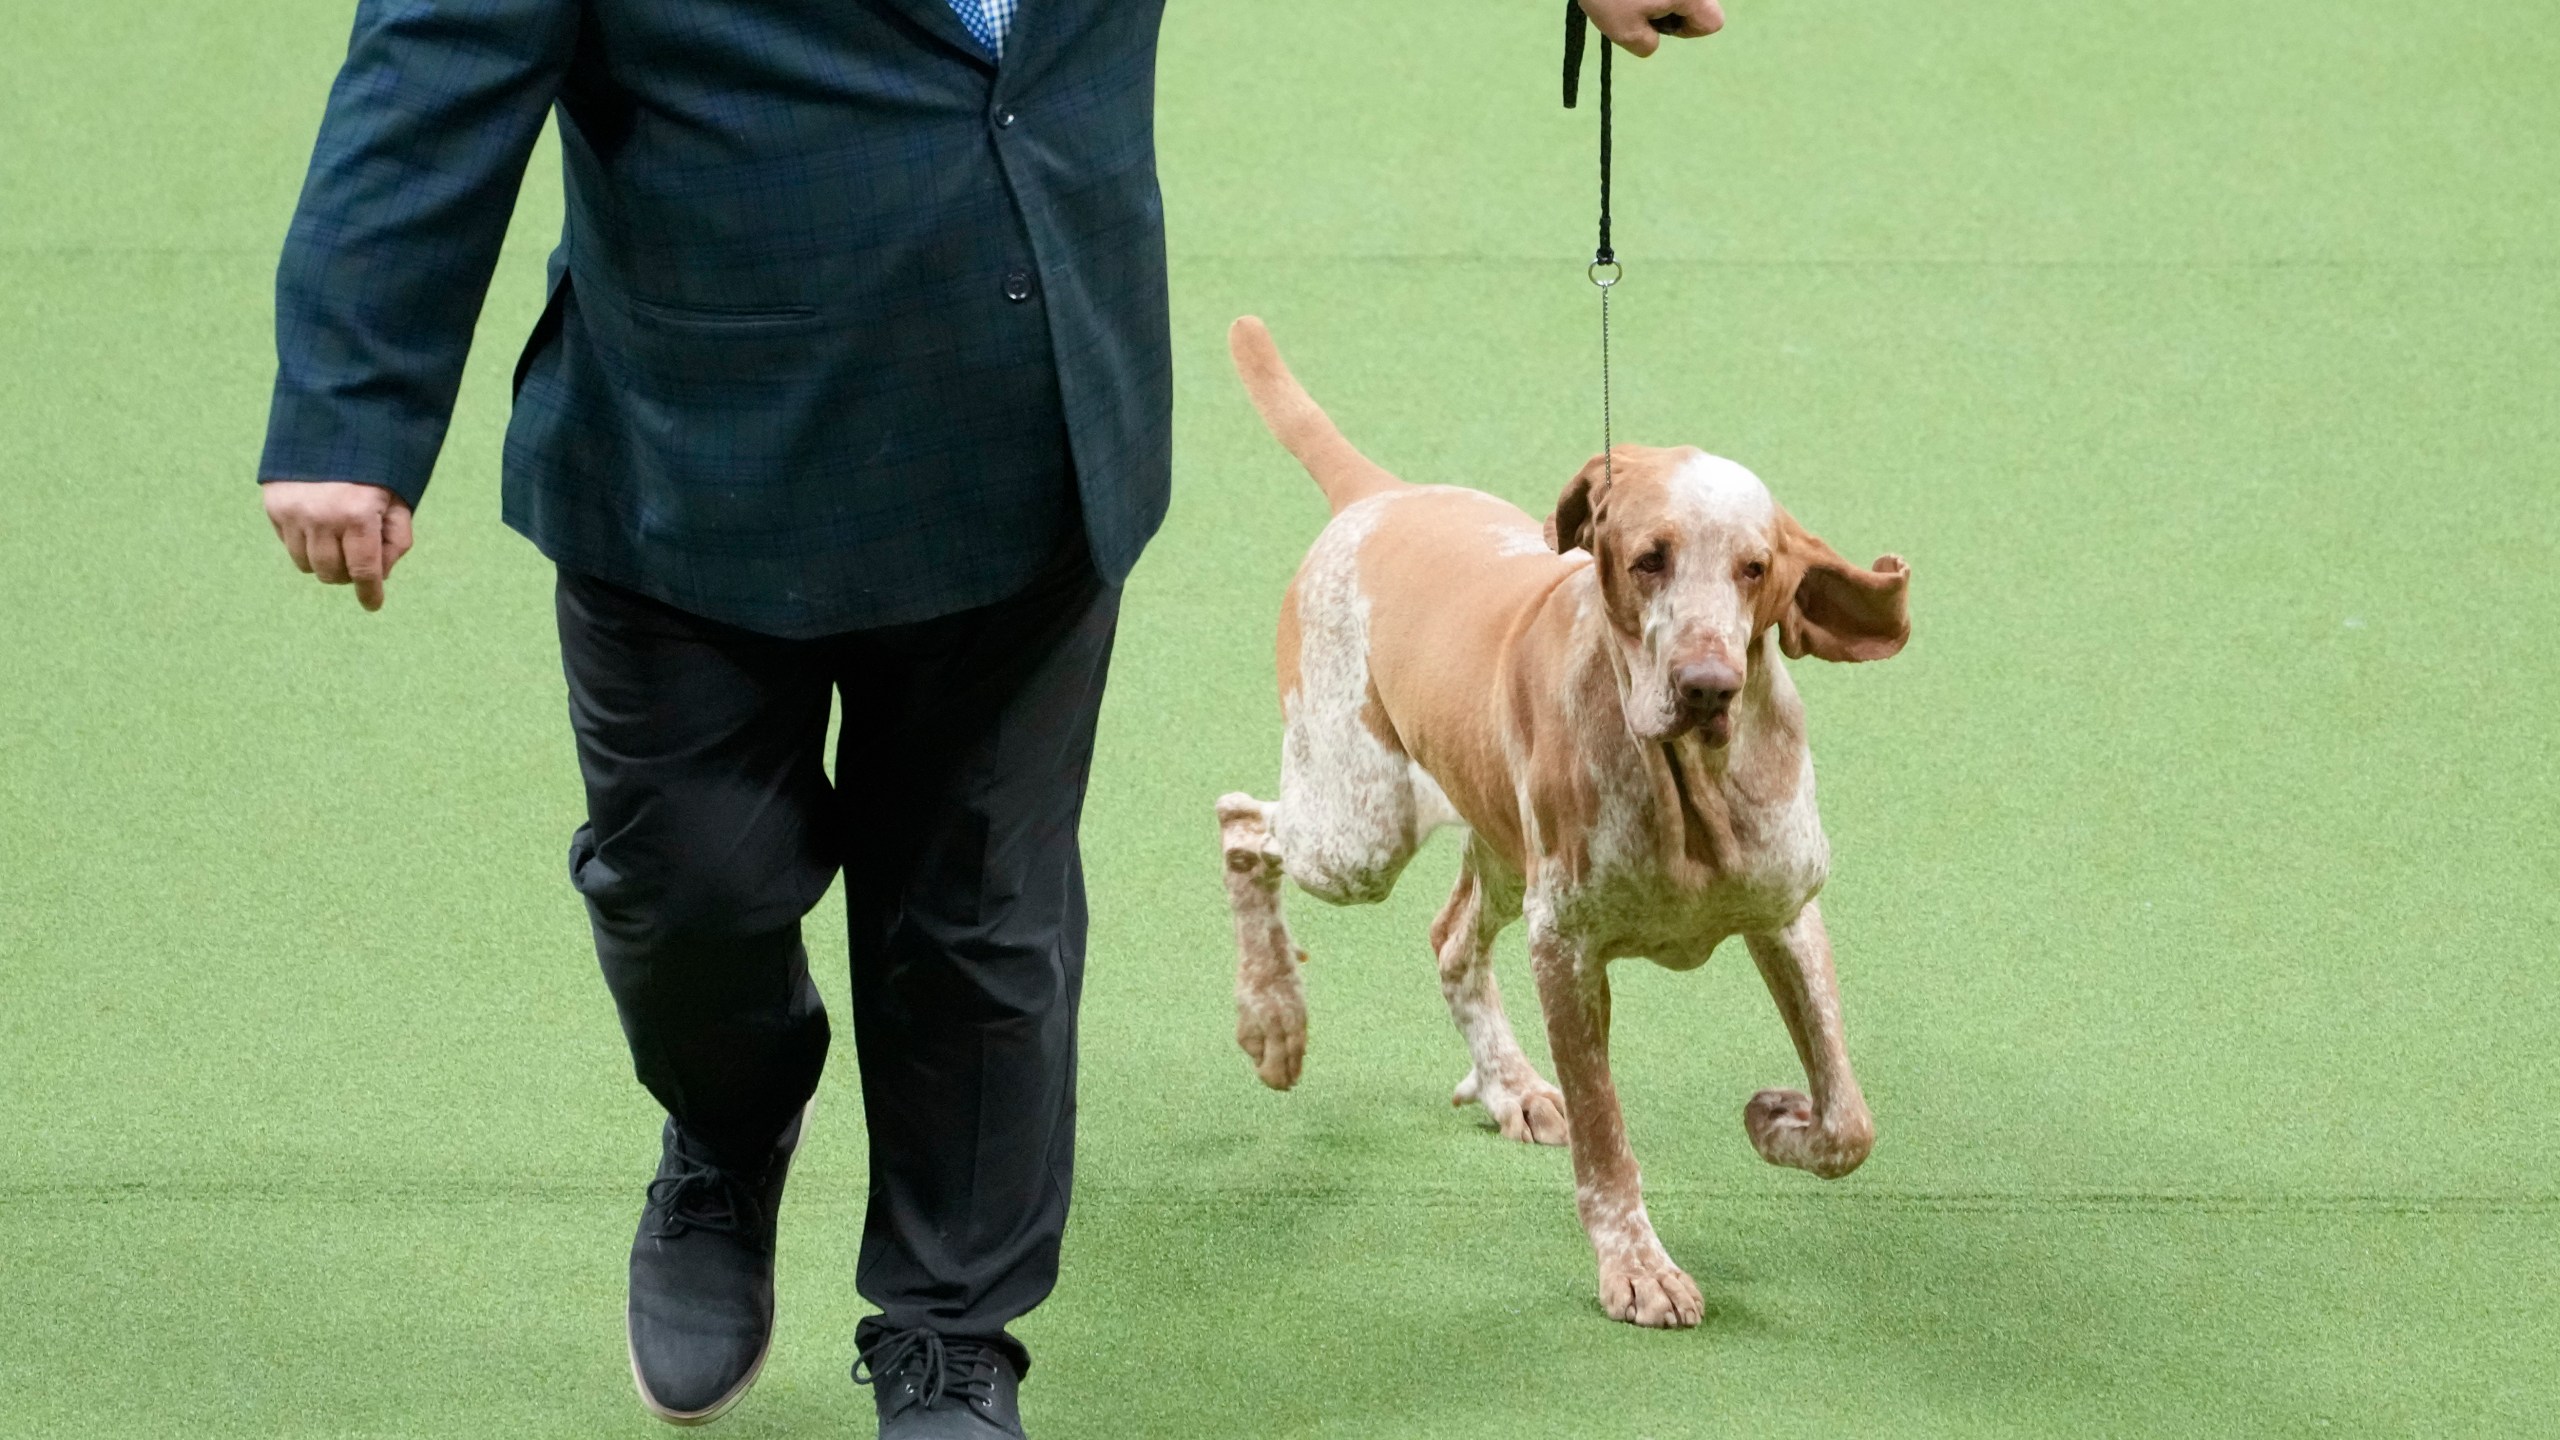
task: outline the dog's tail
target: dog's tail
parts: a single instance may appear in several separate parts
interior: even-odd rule
[[[1405,483],[1362,455],[1341,433],[1291,373],[1261,319],[1249,316],[1236,320],[1229,332],[1230,350],[1239,375],[1268,429],[1312,474],[1335,513],[1374,494],[1405,487]]]

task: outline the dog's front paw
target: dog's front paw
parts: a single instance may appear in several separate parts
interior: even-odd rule
[[[1856,1169],[1872,1151],[1873,1127],[1861,1113],[1854,1122],[1826,1125],[1819,1118],[1812,1100],[1802,1092],[1771,1088],[1757,1093],[1746,1106],[1744,1118],[1747,1133],[1756,1151],[1770,1164],[1803,1169],[1825,1179],[1839,1178]]]
[[[1303,987],[1293,969],[1276,978],[1248,986],[1239,985],[1236,1041],[1253,1063],[1259,1080],[1274,1090],[1288,1090],[1300,1077],[1307,1045],[1307,1013]]]
[[[1694,1328],[1702,1321],[1704,1310],[1703,1295],[1697,1283],[1655,1247],[1651,1255],[1601,1264],[1600,1301],[1609,1318],[1649,1328],[1678,1329]]]
[[[1481,1104],[1506,1140],[1562,1147],[1569,1143],[1570,1134],[1562,1092],[1532,1072],[1511,1082],[1486,1084],[1473,1068],[1452,1093],[1452,1105]]]

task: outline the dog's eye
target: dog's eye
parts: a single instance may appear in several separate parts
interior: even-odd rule
[[[1639,573],[1652,574],[1661,573],[1667,566],[1667,556],[1663,550],[1656,548],[1645,552],[1637,557],[1632,563],[1631,568]]]
[[[1766,575],[1766,567],[1762,562],[1756,561],[1746,562],[1742,569],[1743,578],[1749,581],[1758,581]]]

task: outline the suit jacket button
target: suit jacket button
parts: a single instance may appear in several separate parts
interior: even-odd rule
[[[1008,109],[998,112],[995,118],[995,124],[1000,128],[1009,128],[1014,125],[1017,117],[1014,111]]]
[[[1004,291],[1007,299],[1016,303],[1027,301],[1032,296],[1032,279],[1028,272],[1018,270],[1009,273],[1005,278]]]

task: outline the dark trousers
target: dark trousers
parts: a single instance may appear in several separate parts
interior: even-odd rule
[[[810,977],[799,925],[841,867],[845,880],[855,1034],[870,1146],[870,1190],[856,1286],[884,1314],[865,1328],[928,1325],[947,1334],[995,1337],[1053,1288],[1072,1174],[1077,1015],[1087,923],[1077,833],[1120,592],[1097,579],[1077,543],[1022,593],[991,606],[919,623],[799,641],[772,638],[704,620],[584,575],[560,573],[556,608],[590,820],[574,837],[570,862],[641,1081],[689,1136],[728,1160],[753,1165],[815,1091],[830,1025]],[[844,701],[832,783],[822,764],[832,696]]]

